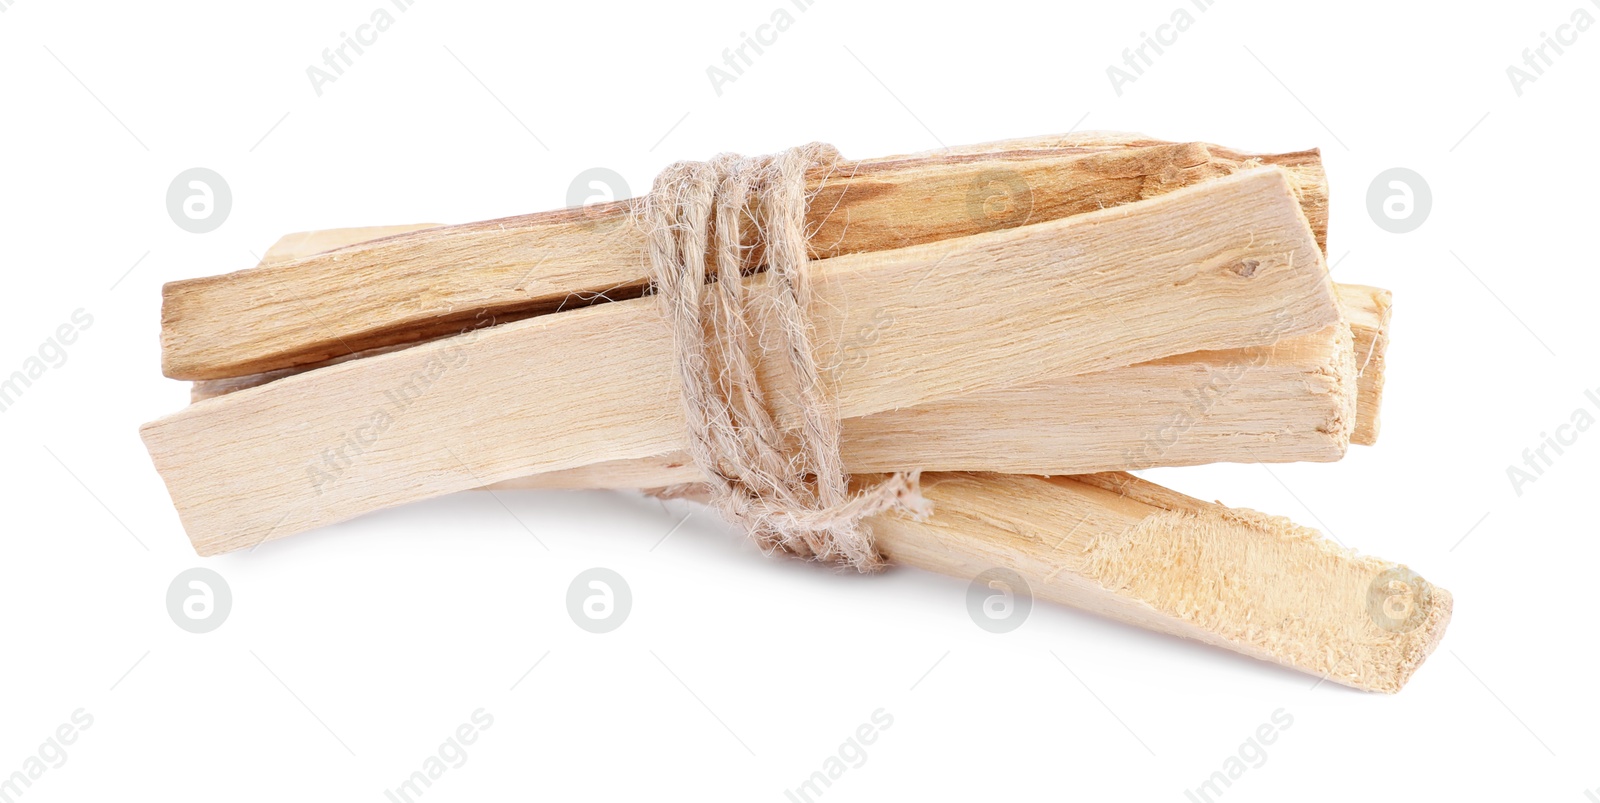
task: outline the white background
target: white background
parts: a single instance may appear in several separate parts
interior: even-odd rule
[[[1502,6],[1371,2],[1305,5],[1219,0],[1119,97],[1105,71],[1187,0],[934,6],[818,0],[719,98],[705,72],[781,3],[417,3],[318,97],[305,70],[385,1],[84,3],[0,0],[0,265],[0,374],[16,370],[79,307],[95,322],[1,419],[0,774],[15,772],[80,707],[94,720],[24,799],[382,800],[481,707],[494,724],[424,796],[428,801],[556,798],[781,800],[880,707],[894,722],[825,796],[826,801],[957,797],[1182,800],[1281,707],[1294,721],[1225,799],[1581,799],[1600,784],[1594,608],[1600,432],[1588,432],[1519,496],[1505,473],[1600,387],[1596,356],[1595,147],[1600,28],[1584,32],[1518,97],[1505,70],[1591,0],[1539,0]],[[397,509],[216,559],[197,559],[135,433],[138,425],[185,405],[187,388],[158,371],[159,288],[165,281],[242,269],[282,233],[324,227],[475,220],[565,206],[569,181],[590,166],[615,168],[639,192],[668,161],[827,140],[856,158],[1077,129],[1127,130],[1269,152],[1320,146],[1331,176],[1334,277],[1393,289],[1395,316],[1381,443],[1329,465],[1226,465],[1145,473],[1191,495],[1290,516],[1372,554],[1404,563],[1456,594],[1455,619],[1440,648],[1398,696],[1364,694],[1241,657],[1042,604],[1018,632],[992,636],[967,619],[964,582],[907,570],[865,579],[770,559],[704,512],[661,540],[692,508],[610,493],[465,494]],[[224,575],[235,597],[231,616],[215,633],[191,635],[169,621],[163,598],[177,572],[203,563]],[[570,579],[592,565],[620,571],[635,594],[631,619],[601,637],[575,628],[563,601]],[[1410,235],[1382,232],[1366,212],[1367,183],[1395,165],[1419,171],[1435,194],[1430,219]],[[180,231],[165,210],[167,183],[195,165],[219,171],[234,193],[230,219],[209,235]]]

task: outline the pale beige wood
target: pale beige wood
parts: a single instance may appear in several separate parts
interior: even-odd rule
[[[846,460],[861,471],[940,470],[1038,471],[1047,464],[1063,474],[1220,462],[1331,462],[1343,457],[1353,427],[1361,429],[1360,409],[1353,406],[1382,375],[1367,351],[1368,370],[1357,378],[1349,337],[1340,325],[1266,346],[1191,354],[1091,374],[1057,378],[844,421]],[[598,464],[497,482],[493,488],[632,488],[664,486],[700,480],[686,453],[672,454]],[[234,379],[194,382],[191,401],[200,401],[303,371],[290,370]],[[1372,293],[1339,293],[1346,320],[1371,319]]]
[[[840,257],[812,263],[816,288],[813,314],[822,365],[863,362],[835,376],[840,415],[849,418],[1057,377],[1141,363],[1189,351],[1240,348],[1332,327],[1340,319],[1320,251],[1281,169],[1264,167],[1184,188],[1146,201],[1030,226],[889,251]],[[344,519],[379,508],[540,472],[669,453],[682,447],[683,425],[671,355],[654,302],[640,298],[473,331],[397,352],[351,361],[204,402],[144,427],[144,439],[198,550],[207,555]],[[850,335],[879,325],[884,309],[894,318],[871,342],[856,343]],[[777,374],[764,383],[781,399],[789,378]],[[752,293],[766,292],[763,275],[749,278]]]
[[[1325,172],[1317,149],[1275,154],[1253,154],[1206,142],[1205,147],[1213,163],[1224,173],[1262,165],[1274,165],[1284,169],[1302,205],[1320,246],[1326,251],[1329,194]],[[954,147],[905,155],[897,158],[911,158],[944,155],[986,155],[1084,149],[1143,148],[1171,143],[1137,133],[1101,131],[1089,131],[1057,135],[1044,135]]]
[[[1091,374],[1057,378],[844,421],[847,462],[863,471],[932,470],[1041,471],[1045,465],[1062,474],[1221,462],[1332,462],[1343,456],[1353,430],[1362,428],[1362,408],[1353,406],[1381,376],[1381,365],[1371,360],[1372,351],[1354,353],[1368,360],[1368,369],[1357,377],[1348,338],[1338,326],[1266,346],[1186,355]],[[694,482],[701,478],[685,453],[602,463],[497,482],[492,488],[642,488]],[[193,383],[192,401],[210,398],[300,372],[289,368],[287,372]],[[1340,293],[1341,308],[1349,321],[1371,318],[1371,293]]]
[[[502,323],[594,301],[635,297],[644,289],[644,235],[630,216],[631,201],[410,232],[229,274],[169,283],[163,290],[163,371],[173,378],[204,379],[233,377],[323,361],[361,351],[454,333],[489,313]],[[813,254],[819,258],[900,247],[1048,220],[1135,201],[1263,163],[1282,164],[1321,244],[1326,227],[1326,185],[1316,152],[1254,157],[1199,143],[1113,143],[1050,147],[1020,140],[1015,148],[999,142],[981,150],[850,162],[812,173],[809,221]]]
[[[1327,187],[1317,151],[1252,156],[1213,145],[1205,145],[1206,152],[1227,154],[1228,159],[1204,170],[1182,169],[1179,180],[1167,179],[1151,186],[1158,189],[1219,174],[1246,165],[1265,163],[1283,167],[1324,252],[1327,223]],[[1336,285],[1361,353],[1375,369],[1361,373],[1362,410],[1376,415],[1381,394],[1383,348],[1387,348],[1387,290],[1346,288]],[[364,244],[398,234],[437,228],[441,225],[432,223],[316,230],[285,235],[262,255],[258,267],[290,262],[306,256]],[[977,154],[1125,147],[1169,147],[1173,145],[1135,134],[1091,132],[1062,137],[1052,136],[1021,139],[959,147],[946,153]],[[194,381],[190,401],[200,401],[309,370],[416,345],[406,342],[354,351],[321,361],[258,373]],[[1370,444],[1376,437],[1375,425],[1358,423],[1352,443]],[[909,230],[913,224],[902,224],[905,238],[922,240],[923,236]],[[1070,207],[1062,207],[1041,214],[1041,219],[1065,211]],[[1372,292],[1385,293],[1381,312]],[[930,156],[926,153],[888,158],[909,159]],[[1371,327],[1383,327],[1381,334]]]
[[[1380,428],[1380,415],[1385,373],[1385,362],[1393,296],[1388,290],[1358,285],[1336,285],[1341,305],[1353,331],[1358,384],[1356,426],[1351,436],[1351,443],[1371,445],[1376,442]]]
[[[261,265],[288,262],[355,244],[438,227],[443,224],[409,224],[397,225],[324,229],[291,233],[279,238],[260,258]]]
[[[1220,462],[1333,462],[1344,456],[1356,418],[1355,364],[1349,327],[1338,323],[1319,332],[1286,338],[1272,345],[1183,355],[1136,365],[974,393],[843,421],[843,456],[851,470],[859,472],[980,470],[1019,473],[1071,474]],[[703,480],[685,452],[605,463],[511,479],[490,486],[495,489],[536,488],[653,488]]]
[[[1261,349],[1240,350],[1237,354],[1187,355],[1162,362],[1078,378],[941,403],[939,414],[922,407],[889,411],[845,424],[846,433],[861,430],[879,443],[877,449],[853,438],[847,439],[862,470],[899,470],[916,465],[940,465],[945,471],[963,468],[897,450],[926,448],[926,432],[918,423],[962,407],[985,419],[966,423],[965,437],[988,454],[1016,454],[1015,449],[1031,449],[1017,460],[1038,469],[1041,452],[1052,448],[1064,456],[1094,456],[1079,465],[1060,465],[1064,473],[1234,461],[1335,461],[1344,455],[1344,439],[1333,415],[1341,406],[1328,391],[1334,377],[1317,347],[1289,349],[1299,343],[1331,342],[1331,331],[1293,339],[1277,348],[1268,372],[1241,368],[1261,368]],[[1389,290],[1336,283],[1339,305],[1354,336],[1357,363],[1355,425],[1348,442],[1370,445],[1376,441],[1389,327]],[[697,480],[685,454],[675,453],[629,461],[611,462],[501,481],[493,488],[648,488]],[[198,402],[316,368],[404,347],[392,345],[325,363],[235,378],[193,382],[189,400]],[[262,256],[262,265],[285,260],[281,246],[291,238],[337,248],[404,229],[427,229],[423,226],[332,229],[287,236]],[[1106,408],[1125,426],[1108,431],[1084,419]],[[1097,407],[1069,392],[1087,381],[1098,387]],[[866,422],[911,435],[903,442],[875,435]],[[1290,365],[1307,375],[1300,382],[1288,376]],[[1122,454],[1124,462],[1101,461],[1109,453]],[[1026,406],[1009,405],[1003,397],[1019,397]],[[1154,371],[1170,371],[1171,376],[1149,376]],[[1128,439],[1130,424],[1140,435]]]
[[[1041,453],[1058,454],[1057,472],[1067,474],[1219,462],[1331,461],[1342,458],[1341,432],[1343,359],[1333,349],[1333,329],[1277,343],[1265,361],[1260,349],[1180,356],[1142,365],[967,397],[845,421],[846,441],[863,470],[972,470],[958,461],[961,453],[944,451],[947,438],[966,442],[969,455],[1017,454],[1037,472]],[[1336,285],[1342,311],[1353,333],[1356,400],[1350,443],[1374,444],[1380,412],[1390,305],[1389,291],[1356,285]],[[494,483],[493,489],[661,487],[700,480],[686,453],[674,453],[628,461],[609,462]],[[1130,441],[1125,432],[1106,426],[1107,419],[1133,424],[1140,434]],[[1087,386],[1101,398],[1075,397],[1065,391]],[[1099,463],[1094,460],[1115,451],[1121,463]],[[970,421],[948,416],[951,411],[971,412]],[[1018,395],[1036,394],[1036,398],[1018,405]],[[1067,462],[1084,457],[1081,467]],[[996,467],[988,470],[1031,470]]]
[[[241,390],[266,384],[283,378],[329,366],[378,355],[399,351],[442,338],[430,338],[418,343],[410,343],[382,346],[350,353],[320,362],[235,377],[203,380],[197,380],[191,383],[190,392],[191,403],[221,396]]]
[[[1194,639],[1361,689],[1391,693],[1399,690],[1438,644],[1451,616],[1452,595],[1399,565],[1350,551],[1284,518],[1202,502],[1124,474],[1047,478],[990,474],[937,474],[923,476],[923,494],[934,503],[934,514],[923,522],[887,515],[868,519],[880,547],[891,561],[967,579],[998,567],[1021,574],[1034,597],[1071,605],[1152,630]]]
[[[260,256],[259,266],[280,264],[358,244],[367,243],[396,235],[436,228],[443,224],[424,223],[381,226],[333,228],[292,233],[281,237]],[[222,395],[316,368],[404,348],[415,344],[408,342],[346,353],[320,362],[300,365],[254,374],[195,381],[191,388],[191,402]]]

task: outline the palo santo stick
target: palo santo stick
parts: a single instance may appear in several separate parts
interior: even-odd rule
[[[1385,373],[1385,357],[1389,339],[1388,332],[1391,313],[1392,297],[1388,290],[1357,285],[1335,285],[1342,307],[1353,331],[1357,371],[1357,404],[1356,425],[1351,436],[1351,443],[1370,445],[1376,442],[1380,427],[1380,412]]]
[[[973,468],[962,459],[991,461],[998,452],[1020,465],[1039,466],[1045,453],[1086,460],[1082,465],[1059,464],[1058,472],[1077,474],[1109,470],[1244,460],[1277,461],[1337,461],[1344,452],[1337,415],[1346,408],[1330,390],[1340,373],[1329,369],[1340,361],[1313,344],[1331,344],[1332,331],[1290,339],[1271,348],[1269,357],[1259,348],[1177,357],[1148,364],[929,405],[845,421],[846,443],[852,446],[852,462],[864,471],[904,470],[959,471]],[[1335,284],[1340,307],[1353,332],[1357,362],[1355,425],[1349,442],[1371,444],[1376,436],[1390,308],[1388,291],[1370,287]],[[675,453],[632,460],[612,461],[494,483],[493,489],[571,488],[578,489],[658,487],[699,481],[698,472],[684,453]],[[383,235],[378,228],[347,228],[288,235],[263,254],[263,265],[284,259],[283,253],[310,236],[335,248]],[[194,382],[191,393],[194,402],[301,372],[301,368],[245,377]],[[922,424],[932,420],[969,441],[967,454],[930,442],[943,431]],[[1075,385],[1117,394],[1117,398],[1096,403],[1069,395]],[[964,426],[942,417],[954,410],[982,415],[983,419]],[[1121,423],[1124,431],[1112,436],[1096,417],[1101,414]],[[1117,461],[1106,463],[1107,443],[1120,444]],[[1299,357],[1304,375],[1296,378],[1287,370]],[[1137,430],[1137,448],[1128,447],[1127,429]],[[897,432],[904,437],[881,437],[882,432]],[[1074,410],[1070,421],[1060,410]],[[1328,418],[1314,418],[1321,409]]]
[[[1319,154],[1314,150],[1281,154],[1251,155],[1209,144],[1178,146],[1129,133],[1088,132],[1070,135],[1025,138],[958,147],[945,151],[945,156],[1007,154],[1015,158],[1053,152],[1100,151],[1122,148],[1155,148],[1189,157],[1198,155],[1197,147],[1212,155],[1206,166],[1173,169],[1140,190],[1141,196],[1151,196],[1199,180],[1225,174],[1256,163],[1282,166],[1324,253],[1326,248],[1328,192]],[[1370,445],[1376,438],[1376,414],[1382,386],[1382,355],[1387,345],[1388,293],[1380,289],[1336,285],[1364,365],[1374,365],[1373,370],[1361,372],[1361,409],[1374,415],[1368,424],[1359,423],[1349,442]],[[439,223],[323,229],[284,235],[263,253],[258,267],[276,265],[401,234],[442,227]],[[191,403],[211,398],[308,370],[403,348],[414,344],[406,342],[342,354],[322,361],[252,374],[194,381],[191,391]],[[899,236],[908,243],[926,241],[937,225],[923,226],[915,220],[899,222]],[[1049,207],[1027,217],[1040,221],[1071,213],[1074,208],[1089,211],[1080,204]],[[1016,216],[985,217],[996,228],[1009,227]],[[928,158],[930,154],[914,154],[877,160],[883,162]],[[836,206],[853,200],[850,186],[839,191]],[[881,233],[861,239],[866,243],[885,238]]]
[[[439,227],[443,224],[410,224],[398,225],[325,229],[297,232],[282,236],[260,258],[262,264],[288,262],[359,243]]]
[[[1325,253],[1328,222],[1328,189],[1319,151],[1311,150],[1278,154],[1252,154],[1209,143],[1205,146],[1213,161],[1226,172],[1266,164],[1284,168],[1297,195],[1320,245]],[[1059,135],[1046,135],[947,148],[939,152],[946,155],[985,155],[1052,150],[1138,148],[1169,144],[1143,135],[1124,132],[1090,131]],[[925,156],[934,152],[927,152],[898,158]]]
[[[868,370],[846,367],[833,380],[842,419],[1030,382],[1131,365],[1191,351],[1239,348],[1326,329],[1340,320],[1320,251],[1280,169],[1262,168],[1184,188],[1150,200],[1031,226],[889,251],[812,262],[819,365],[844,365],[848,348]],[[395,505],[522,476],[601,462],[662,455],[682,448],[684,425],[673,358],[654,299],[637,299],[505,324],[284,379],[198,404],[142,428],[143,437],[199,552],[213,554]],[[876,324],[885,309],[895,320],[870,342],[854,344],[845,336]],[[781,373],[763,378],[771,398],[784,399],[793,381]],[[769,292],[766,276],[747,279],[751,293]]]
[[[1330,417],[1326,432],[1306,416],[1299,426],[1274,414],[1303,405],[1303,412],[1319,408],[1312,402],[1337,381],[1337,359],[1309,357],[1297,382],[1286,369],[1299,356],[1315,353],[1309,344],[1326,341],[1325,333],[1288,339],[1272,349],[1273,360],[1260,361],[1255,350],[1180,356],[1152,363],[987,394],[844,421],[845,441],[866,470],[970,470],[949,451],[929,447],[940,435],[955,434],[992,451],[1030,455],[1020,462],[1038,461],[1038,452],[1053,449],[1066,460],[1087,457],[1083,466],[1060,465],[1059,474],[1086,474],[1114,467],[1093,462],[1093,455],[1105,454],[1106,430],[1097,415],[1105,410],[1128,421],[1141,420],[1136,448],[1124,447],[1122,469],[1199,464],[1209,462],[1333,461],[1336,421]],[[1335,285],[1343,315],[1353,331],[1356,399],[1350,443],[1373,445],[1378,433],[1390,312],[1390,292],[1360,285]],[[701,478],[686,454],[674,453],[633,460],[607,462],[494,483],[490,489],[594,488],[645,488],[696,482]],[[1032,405],[1009,406],[1000,397],[1037,391],[1040,404],[1055,403],[1055,410],[1073,410],[1074,415],[1033,422],[1033,427],[997,426],[995,421],[1018,420]],[[1102,407],[1083,399],[1051,395],[1074,383],[1118,395]],[[934,415],[934,410],[966,406],[984,419],[958,426]],[[862,455],[861,436],[877,441],[882,451]],[[904,432],[905,439],[882,437],[868,422],[887,431]],[[918,421],[939,420],[941,428],[916,429]],[[1065,444],[1060,441],[1087,433],[1090,441]],[[1201,381],[1189,371],[1203,366],[1209,371]],[[1291,441],[1309,446],[1297,459]],[[1025,437],[1013,437],[1009,429],[1019,430]],[[1143,371],[1143,382],[1130,375]]]
[[[1350,333],[1343,323],[1319,332],[1287,338],[1272,345],[1186,355],[1094,373],[1055,378],[844,420],[843,457],[856,471],[930,470],[1078,473],[1224,462],[1333,462],[1343,457],[1354,425],[1358,390]],[[578,467],[495,483],[494,488],[631,488],[664,486],[701,480],[686,453],[678,453]],[[195,401],[238,390],[236,379],[195,383]]]
[[[1021,574],[1035,597],[1063,603],[1156,631],[1191,638],[1362,689],[1393,693],[1402,687],[1438,643],[1451,616],[1452,596],[1395,564],[1354,553],[1287,519],[1201,502],[1123,473],[1051,478],[988,474],[936,474],[923,476],[923,494],[934,503],[934,514],[922,523],[889,514],[868,519],[878,544],[890,561],[967,579],[999,566]]]
[[[1335,283],[1342,314],[1353,332],[1357,369],[1357,404],[1354,428],[1348,440],[1352,444],[1373,445],[1378,434],[1391,303],[1388,290]],[[1190,429],[1181,421],[1203,411],[1206,424],[1221,432],[1255,423],[1256,430],[1277,439],[1308,435],[1327,447],[1292,457],[1293,449],[1270,449],[1267,459],[1272,462],[1295,460],[1336,460],[1343,455],[1342,443],[1318,426],[1311,433],[1285,425],[1274,425],[1246,409],[1240,410],[1251,417],[1232,424],[1225,416],[1230,408],[1217,409],[1204,401],[1203,390],[1216,388],[1214,381],[1201,386],[1174,387],[1171,393],[1151,392],[1143,397],[1130,394],[1115,407],[1148,417],[1150,433],[1158,434]],[[496,488],[541,487],[642,487],[694,481],[694,471],[683,454],[673,454],[620,464],[607,463],[497,483]],[[262,265],[291,260],[307,242],[333,249],[400,232],[432,228],[436,223],[405,226],[330,229],[286,235],[263,254]],[[379,348],[316,364],[239,377],[193,382],[190,402],[211,398],[327,365],[408,347],[404,345]],[[1256,362],[1251,353],[1211,355],[1210,364],[1232,369]],[[1183,463],[1228,461],[1231,453],[1226,449],[1186,458],[1181,454],[1168,456]],[[1085,473],[1113,468],[1134,469],[1152,465],[1086,465],[1069,473]],[[900,424],[901,411],[889,411],[874,417],[893,428]],[[1055,388],[1047,383],[1036,390],[1071,410],[1086,409],[1065,400],[1045,395]],[[1153,410],[1148,406],[1155,400],[1177,401],[1185,400],[1179,408]],[[887,471],[899,457],[889,454],[874,464]],[[1235,386],[1227,372],[1212,378],[1222,382],[1224,391]],[[1230,456],[1255,453],[1258,444],[1248,444]],[[1109,377],[1095,380],[1105,387],[1124,387]],[[969,466],[929,466],[930,470],[965,470]],[[1165,386],[1160,382],[1148,382],[1127,387],[1153,388]],[[1279,392],[1293,392],[1294,385],[1275,385]],[[1249,382],[1264,378],[1257,374],[1247,374]],[[1048,422],[1037,423],[1037,431],[1048,429]],[[903,466],[919,465],[912,462],[899,462]],[[1319,370],[1308,363],[1307,371]]]
[[[996,389],[843,421],[842,455],[855,472],[986,470],[1013,473],[1083,474],[1100,471],[1227,462],[1333,462],[1344,456],[1356,415],[1355,367],[1348,327],[1340,323],[1316,333],[1287,338],[1271,346],[1189,354],[1111,370],[1049,379],[1019,387]],[[703,481],[687,454],[676,452],[661,456],[609,462],[506,480],[491,488],[648,488]]]
[[[227,378],[317,362],[359,351],[454,333],[488,316],[504,322],[585,303],[596,296],[616,299],[636,296],[644,289],[644,235],[628,214],[634,202],[617,202],[584,208],[403,233],[272,266],[168,284],[163,290],[163,372],[179,379]],[[1259,157],[1213,156],[1211,145],[1144,142],[1136,145],[1122,143],[1045,148],[1036,145],[971,153],[939,154],[845,163],[811,173],[810,242],[815,258],[878,251],[1050,220],[1143,199],[1261,163],[1282,162],[1320,242],[1326,223],[1326,189],[1316,152]]]
[[[1333,461],[1343,457],[1346,443],[1366,442],[1355,433],[1375,434],[1383,380],[1383,351],[1387,343],[1388,293],[1373,287],[1335,285],[1342,312],[1354,333],[1356,408],[1352,433],[1342,386],[1348,383],[1336,329],[1289,338],[1272,346],[1186,355],[1146,364],[967,396],[845,421],[847,456],[865,472],[905,469],[971,470],[979,461],[1000,472],[1025,466],[1037,471],[1050,454],[1083,463],[1057,464],[1056,471],[1074,473],[1232,461]],[[686,455],[677,453],[618,463],[607,463],[504,481],[495,488],[625,488],[662,486],[698,480]],[[244,377],[193,382],[191,401],[198,402],[304,371],[297,368]],[[367,230],[351,229],[338,234],[359,239]],[[940,422],[940,429],[927,429],[929,421]]]
[[[1324,253],[1327,224],[1327,188],[1317,151],[1259,156],[1251,156],[1212,145],[1204,145],[1209,152],[1223,154],[1223,161],[1211,170],[1189,169],[1143,190],[1150,195],[1180,183],[1218,174],[1256,161],[1283,167]],[[1376,414],[1381,393],[1382,355],[1387,345],[1388,291],[1336,284],[1364,364],[1376,359],[1375,372],[1362,372],[1362,408]],[[419,224],[323,229],[284,235],[262,254],[258,267],[276,265],[409,232],[440,228],[441,224]],[[1088,134],[1065,137],[1039,137],[960,147],[949,152],[955,154],[1021,153],[1079,148],[1149,147],[1170,145],[1136,135]],[[211,398],[324,366],[401,349],[416,344],[409,341],[346,353],[320,361],[257,373],[194,381],[191,390],[191,403]],[[1349,442],[1370,445],[1376,438],[1375,418],[1370,426],[1359,425]],[[924,238],[914,221],[905,223],[903,236],[914,241]],[[1050,213],[1067,210],[1063,206]]]
[[[1382,363],[1357,350],[1356,359],[1369,358],[1366,370],[1356,376],[1341,330],[1333,328],[1292,338],[1270,346],[1185,355],[1154,362],[952,399],[844,421],[847,462],[863,471],[909,470],[962,471],[982,465],[992,471],[1038,471],[1047,464],[1056,472],[1074,474],[1110,470],[1225,462],[1329,462],[1340,459],[1351,436],[1350,415],[1357,431],[1363,429],[1363,415],[1377,416],[1375,383],[1381,387]],[[638,459],[605,462],[494,483],[493,489],[544,488],[640,488],[695,482],[701,478],[685,453],[675,453]],[[270,375],[193,383],[193,401],[200,401],[278,378]],[[1341,305],[1348,320],[1371,316],[1361,305],[1373,295],[1341,293]],[[1373,331],[1356,335],[1356,342],[1373,342]],[[1370,407],[1350,407],[1358,399],[1368,400]],[[1354,375],[1355,399],[1348,396]]]

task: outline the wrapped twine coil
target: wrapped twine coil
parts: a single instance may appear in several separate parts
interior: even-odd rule
[[[809,167],[835,164],[840,155],[832,146],[815,143],[772,155],[749,158],[727,153],[705,162],[678,162],[659,173],[640,213],[648,236],[650,278],[673,337],[691,458],[705,476],[711,504],[766,548],[870,572],[884,565],[863,518],[896,509],[923,518],[932,508],[920,495],[917,473],[901,473],[851,494],[841,458],[839,417],[816,360],[810,321],[805,176]],[[791,434],[779,426],[758,376],[757,365],[769,354],[786,361],[798,384],[799,429]],[[773,286],[771,322],[758,331],[743,277],[749,251],[760,248]]]

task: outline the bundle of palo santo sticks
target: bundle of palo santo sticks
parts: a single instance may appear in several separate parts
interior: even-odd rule
[[[1101,134],[1016,140],[916,155],[820,164],[805,173],[806,311],[819,375],[838,420],[837,452],[856,489],[892,472],[918,472],[929,515],[880,510],[862,523],[885,560],[968,578],[998,566],[1020,574],[1033,594],[1151,629],[1207,642],[1362,689],[1396,692],[1436,646],[1450,617],[1451,596],[1400,565],[1359,555],[1285,519],[1198,501],[1121,472],[1216,462],[1333,461],[1377,437],[1390,306],[1387,290],[1332,283],[1325,262],[1328,187],[1316,151],[1252,156],[1210,145]],[[707,480],[688,435],[679,357],[652,287],[638,199],[479,223],[312,232],[283,238],[254,269],[166,285],[162,321],[163,372],[193,383],[192,406],[143,427],[143,438],[198,553],[214,555],[415,500],[476,488],[662,488]],[[794,375],[763,359],[760,395],[784,433],[799,430]],[[757,246],[750,248],[741,291],[758,298],[784,292]]]

